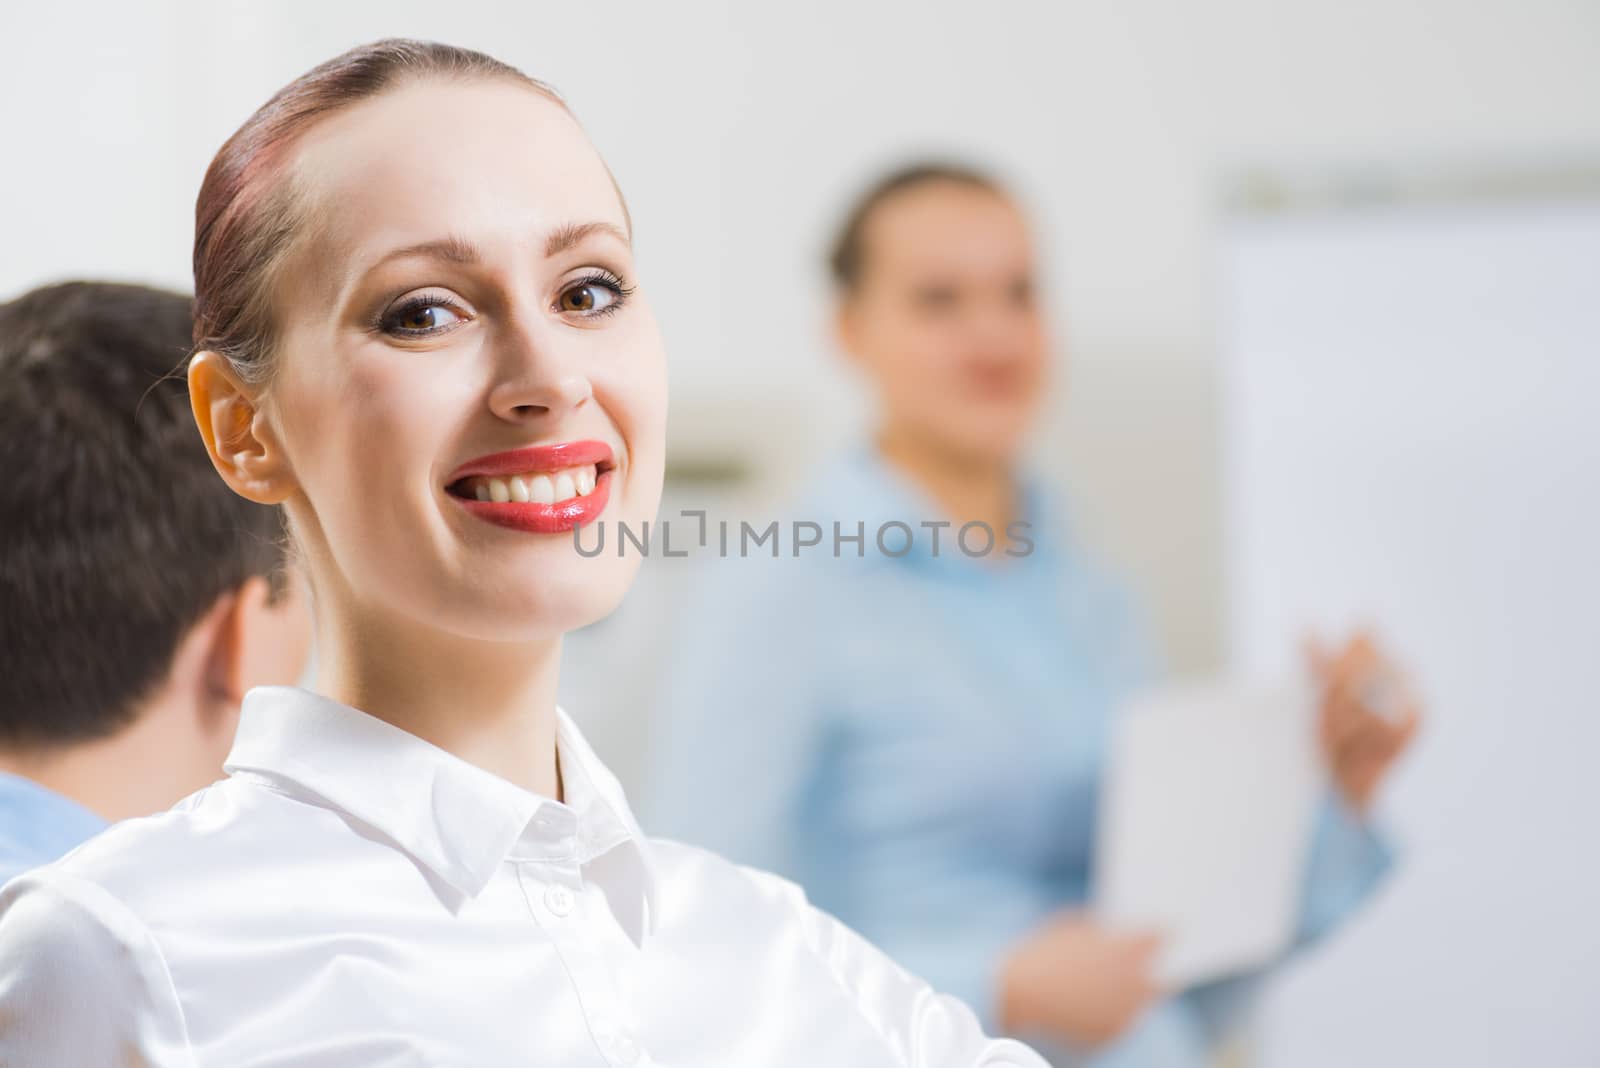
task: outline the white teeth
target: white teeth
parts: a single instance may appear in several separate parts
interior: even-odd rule
[[[558,472],[499,477],[474,476],[460,492],[467,492],[480,501],[552,504],[591,494],[597,488],[598,476],[595,466],[572,467]]]

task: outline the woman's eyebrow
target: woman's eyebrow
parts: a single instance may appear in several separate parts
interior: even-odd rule
[[[470,266],[479,263],[483,258],[477,246],[459,235],[449,235],[444,237],[394,249],[380,257],[363,274],[369,273],[394,259],[421,257],[437,259],[460,266]],[[632,245],[627,233],[613,223],[601,220],[582,223],[568,223],[553,230],[546,239],[544,253],[546,258],[553,257],[577,245],[589,237],[598,234],[609,234],[625,246]]]
[[[454,234],[445,237],[392,250],[378,259],[364,273],[368,273],[394,259],[416,257],[424,257],[438,259],[454,264],[468,266],[478,263],[482,257],[476,245]]]
[[[547,239],[545,247],[545,258],[553,257],[583,241],[594,234],[608,234],[614,237],[625,246],[631,246],[630,238],[623,230],[612,223],[603,221],[593,221],[584,223],[570,223],[553,230]]]

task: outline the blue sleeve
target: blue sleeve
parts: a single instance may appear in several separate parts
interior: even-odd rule
[[[710,567],[695,606],[685,614],[651,720],[651,743],[641,815],[647,833],[673,838],[715,851],[737,862],[797,879],[801,863],[798,844],[806,793],[815,771],[822,727],[815,630],[802,565],[790,560],[758,561],[737,558]]]
[[[1370,896],[1393,865],[1393,853],[1387,842],[1371,823],[1351,812],[1338,791],[1330,789],[1319,811],[1313,844],[1308,867],[1297,946],[1304,946],[1324,936],[1352,915]]]

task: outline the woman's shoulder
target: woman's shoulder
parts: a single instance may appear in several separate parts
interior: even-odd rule
[[[81,919],[110,916],[117,909],[157,932],[169,921],[181,922],[197,895],[206,895],[220,874],[239,875],[256,865],[272,862],[272,841],[285,839],[282,829],[287,807],[309,808],[235,775],[202,788],[163,812],[117,822],[52,863],[14,878],[0,895],[0,918],[5,916],[25,899],[52,900],[71,905],[63,914]]]
[[[186,844],[194,837],[192,811],[204,805],[208,787],[163,813],[117,822],[53,862],[17,875],[0,890],[0,956],[9,962],[25,961],[29,967],[67,974],[104,974],[104,961],[148,940],[148,930],[139,915],[141,899],[155,885],[188,869]]]
[[[709,986],[721,979],[719,999],[733,1006],[750,997],[749,1017],[771,1016],[772,976],[780,977],[784,1010],[777,1018],[802,1021],[802,1029],[823,1018],[831,1023],[827,1034],[805,1033],[808,1049],[849,1050],[848,1059],[820,1058],[839,1063],[878,1063],[892,1051],[916,1050],[915,1064],[1025,1065],[1046,1068],[1036,1054],[1015,1042],[988,1040],[969,1006],[938,992],[840,920],[811,903],[800,884],[784,876],[733,862],[709,851],[671,839],[649,839],[661,882],[658,893],[669,950]]]
[[[182,878],[191,870],[197,846],[205,839],[217,837],[241,814],[236,790],[229,789],[232,780],[224,779],[195,791],[166,811],[116,822],[52,863],[30,873],[38,883],[58,882],[62,885],[95,884],[116,897],[136,897],[139,889],[165,877]]]
[[[729,890],[742,893],[753,892],[787,897],[795,893],[804,894],[798,885],[778,874],[739,863],[711,849],[679,839],[651,834],[648,838],[648,847],[652,868],[658,878],[668,884],[691,884],[699,894],[707,890]]]
[[[775,872],[740,863],[709,849],[676,839],[651,836],[648,844],[652,868],[656,877],[656,905],[662,925],[682,933],[695,931],[694,938],[718,938],[718,928],[730,925],[748,933],[761,931],[781,937],[793,934],[796,920],[808,920],[811,906],[803,888],[793,880]]]

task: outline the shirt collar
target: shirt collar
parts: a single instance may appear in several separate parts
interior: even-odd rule
[[[568,860],[587,865],[615,852],[624,853],[626,876],[603,889],[634,938],[654,927],[656,880],[647,843],[613,774],[604,766],[565,711],[557,707],[557,752],[566,804],[530,792],[381,719],[311,691],[296,686],[262,686],[245,694],[237,736],[224,766],[226,772],[255,772],[308,794],[377,831],[459,892],[475,898],[505,859]],[[606,871],[615,870],[617,857],[607,856]]]

